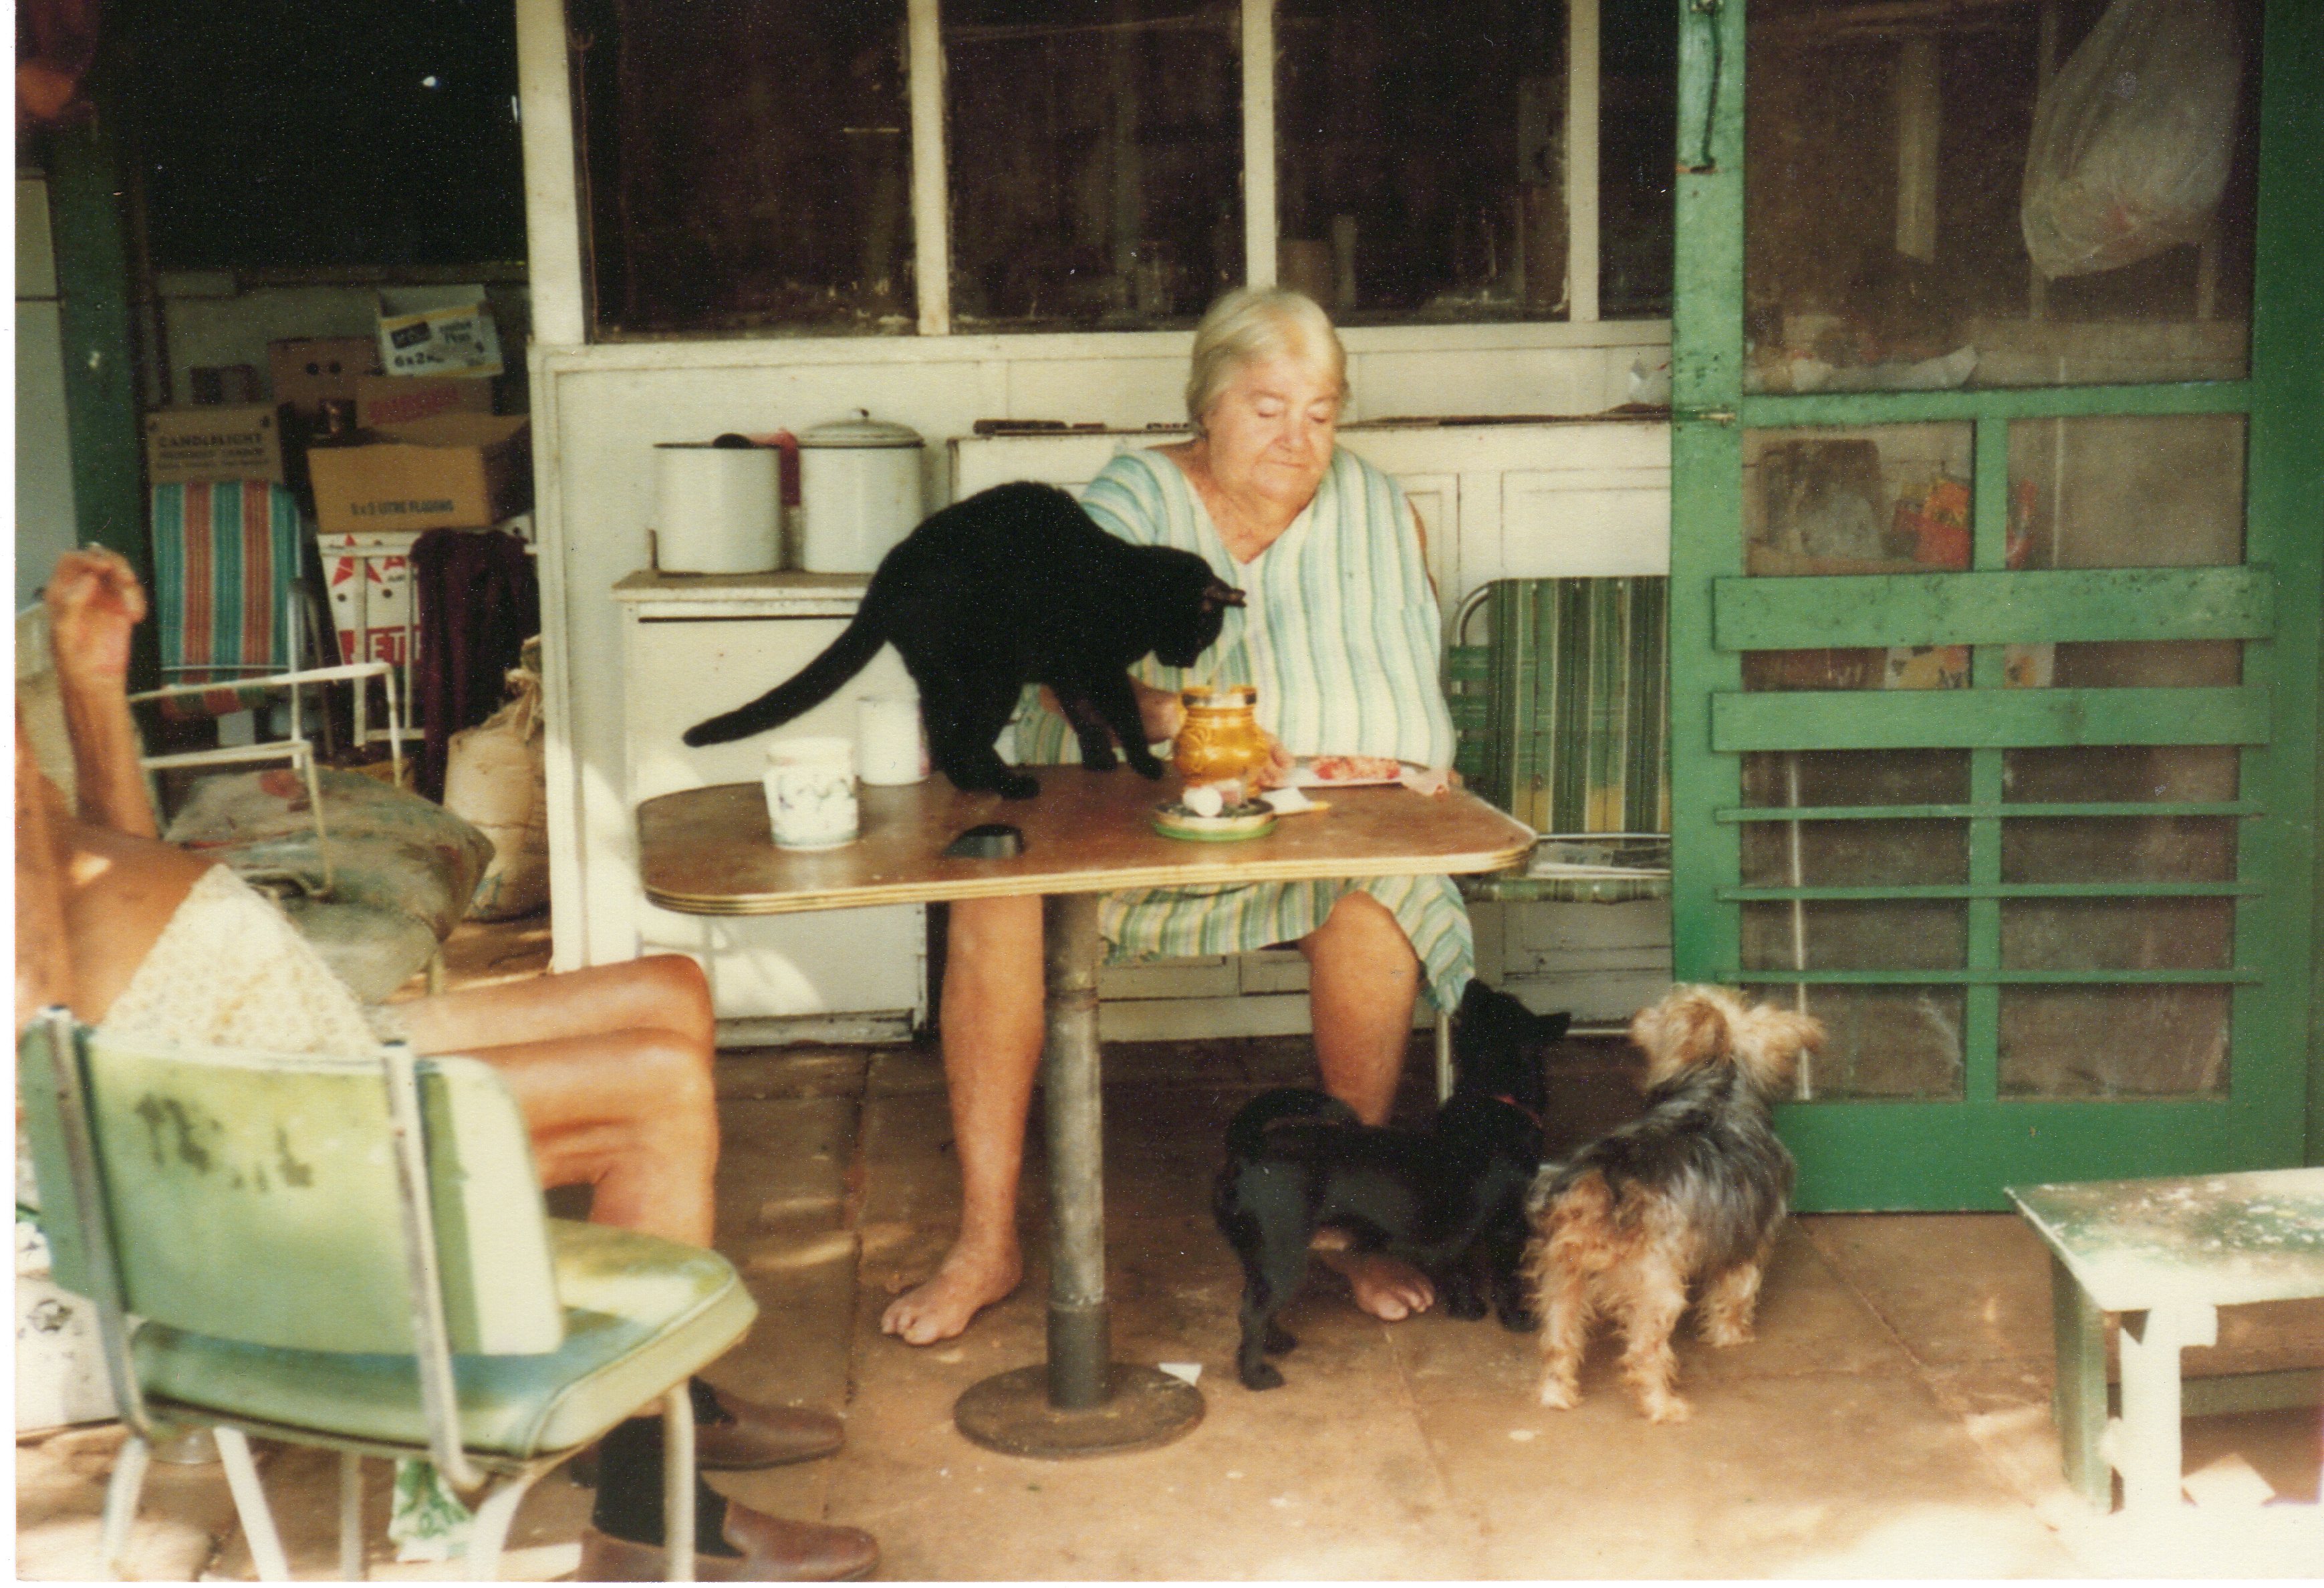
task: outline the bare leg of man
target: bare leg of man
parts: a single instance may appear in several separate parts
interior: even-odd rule
[[[963,1189],[961,1233],[932,1277],[893,1300],[881,1317],[881,1329],[914,1345],[928,1344],[960,1334],[978,1310],[1012,1293],[1023,1275],[1016,1217],[1028,1103],[1041,1058],[1044,1033],[1043,928],[1041,901],[1037,896],[955,901],[952,908],[942,1009],[942,1048]]]
[[[401,1007],[416,1048],[428,1053],[464,1053],[492,1062],[503,1074],[528,1126],[543,1184],[593,1186],[592,1221],[707,1247],[714,1233],[713,1182],[719,1149],[712,1064],[715,1026],[700,968],[682,956],[656,957],[423,999]]]
[[[1350,1106],[1365,1124],[1383,1124],[1390,1113],[1409,1038],[1421,977],[1418,959],[1391,910],[1369,893],[1353,891],[1342,896],[1322,926],[1298,943],[1310,965],[1311,1012],[1317,1057],[1324,1091]],[[1426,1276],[1406,1263],[1373,1254],[1318,1251],[1317,1259],[1346,1278],[1360,1309],[1385,1321],[1400,1320],[1432,1306],[1435,1293]]]

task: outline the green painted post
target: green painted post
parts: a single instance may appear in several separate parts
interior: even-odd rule
[[[151,583],[150,543],[143,506],[143,466],[130,291],[131,276],[117,154],[102,112],[86,124],[52,130],[48,135],[48,171],[60,294],[68,421],[79,539],[117,550]],[[141,687],[155,679],[159,668],[152,623],[140,626],[133,656],[133,681]]]
[[[1740,802],[1740,758],[1711,754],[1711,701],[1740,688],[1740,657],[1713,649],[1712,581],[1743,573],[1740,539],[1742,441],[1739,422],[1743,364],[1744,0],[1679,0],[1681,82],[1675,207],[1673,346],[1673,522],[1670,586],[1674,967],[1679,980],[1704,980],[1739,953],[1739,910],[1715,897],[1720,881],[1734,878],[1740,862],[1739,828],[1715,819],[1717,810]]]
[[[2273,564],[2281,605],[2275,642],[2246,647],[2246,675],[2275,682],[2276,715],[2268,752],[2245,753],[2245,794],[2267,800],[2281,820],[2245,825],[2242,874],[2310,878],[2307,911],[2238,911],[2237,944],[2265,937],[2245,952],[2271,973],[2268,986],[2237,1002],[2238,1029],[2247,1012],[2258,1020],[2291,1072],[2293,1051],[2306,1046],[2304,1161],[2324,1164],[2324,846],[2317,844],[2318,784],[2324,773],[2324,690],[2319,690],[2319,628],[2324,628],[2324,231],[2316,217],[2324,191],[2324,5],[2276,0],[2265,6],[2251,383],[2254,388],[2248,463],[2249,559]],[[2298,1116],[2297,1085],[2273,1085],[2250,1099],[2254,1109]],[[2243,1106],[2242,1063],[2236,1063],[2236,1099]]]

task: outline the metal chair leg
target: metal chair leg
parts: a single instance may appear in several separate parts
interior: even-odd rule
[[[669,1582],[695,1581],[696,1490],[694,1414],[688,1382],[683,1380],[666,1392],[663,1399],[664,1425],[664,1534]]]
[[[365,1577],[363,1526],[364,1480],[361,1455],[354,1452],[341,1452],[340,1483],[341,1500],[339,1538],[341,1579],[358,1582]]]
[[[240,1521],[262,1581],[290,1581],[287,1561],[245,1436],[238,1429],[221,1425],[215,1429],[221,1457]]]
[[[1435,1011],[1434,1033],[1438,1097],[1441,1103],[1451,1097],[1455,1081],[1451,1033],[1451,1017],[1448,1011],[1440,1009]]]
[[[474,1509],[468,1541],[463,1557],[471,1580],[489,1581],[497,1579],[500,1559],[517,1509],[534,1483],[531,1475],[512,1478],[491,1490]]]
[[[145,1439],[132,1432],[116,1456],[104,1504],[102,1526],[102,1558],[107,1574],[115,1581],[124,1577],[126,1571],[127,1543],[138,1507],[152,1454]]]

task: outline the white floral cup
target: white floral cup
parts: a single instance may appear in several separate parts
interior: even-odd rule
[[[841,737],[806,736],[775,741],[768,746],[764,787],[775,845],[787,849],[822,849],[847,845],[859,836],[859,817],[855,785],[853,741]]]

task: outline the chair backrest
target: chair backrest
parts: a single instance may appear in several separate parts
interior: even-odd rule
[[[1446,678],[1460,741],[1456,762],[1479,793],[1544,834],[1669,833],[1668,581],[1665,576],[1496,580],[1483,593],[1490,635],[1483,645],[1457,644],[1448,652]]]
[[[300,667],[298,620],[304,537],[295,500],[289,489],[270,481],[174,482],[153,486],[150,496],[155,607],[163,684],[178,685],[267,676]],[[188,697],[171,703],[174,711],[195,709],[198,701],[215,716],[244,709],[257,700],[223,688],[214,696]]]
[[[109,1282],[124,1311],[189,1332],[284,1349],[404,1354],[415,1352],[413,1268],[392,1125],[391,1085],[383,1054],[309,1057],[123,1042],[63,1021],[65,1069],[59,1069],[41,1020],[29,1028],[20,1052],[20,1085],[58,1283],[104,1303]],[[415,1063],[432,1237],[450,1350],[490,1355],[553,1351],[563,1337],[541,1200],[523,1123],[499,1077],[482,1061],[447,1057]],[[85,1118],[90,1168],[85,1197],[67,1148],[76,1115]]]

